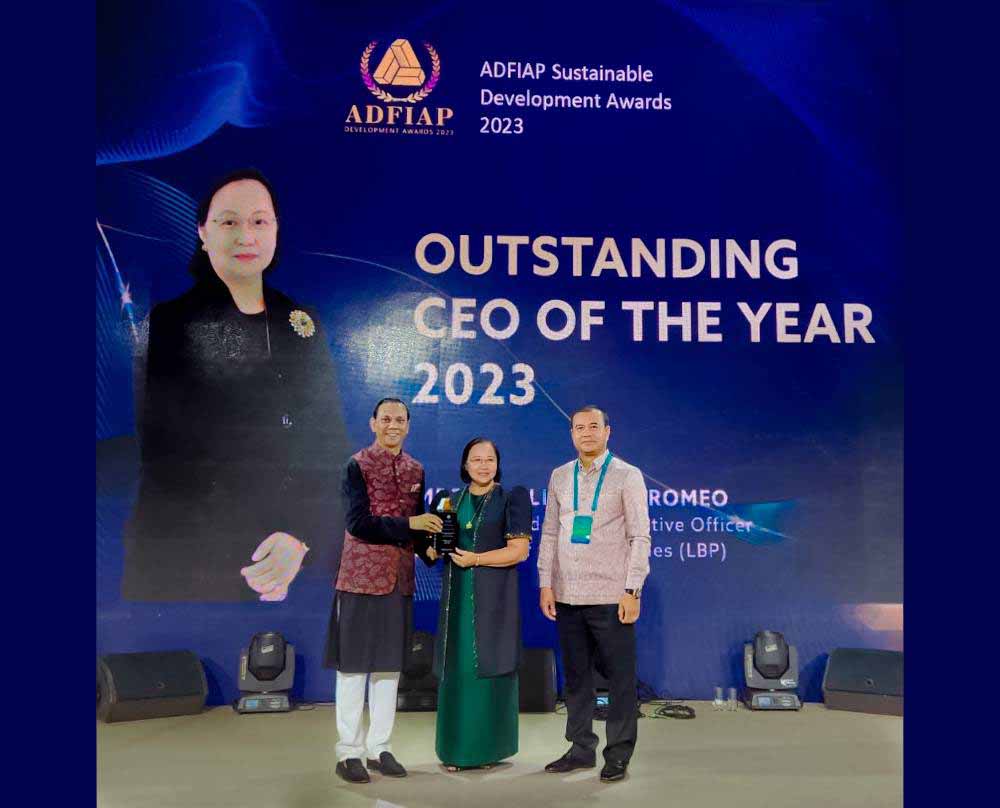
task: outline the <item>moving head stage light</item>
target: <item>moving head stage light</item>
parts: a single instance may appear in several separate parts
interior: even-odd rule
[[[798,656],[796,647],[788,644],[780,632],[762,630],[756,634],[753,642],[744,645],[744,671],[746,682],[744,699],[750,709],[759,710],[797,710],[801,708],[801,702],[796,692],[798,681]]]
[[[435,711],[437,707],[438,679],[433,673],[433,666],[435,643],[435,635],[422,631],[415,631],[412,636],[411,646],[407,653],[397,691],[397,711]]]
[[[293,685],[295,652],[293,645],[287,643],[279,632],[265,632],[254,635],[248,647],[241,650],[239,678],[240,697],[235,708],[238,713],[284,712],[292,710],[288,693]]]

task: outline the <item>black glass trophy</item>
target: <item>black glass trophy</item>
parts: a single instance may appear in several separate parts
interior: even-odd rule
[[[443,525],[441,533],[433,534],[434,548],[439,555],[454,553],[457,546],[459,528],[457,514],[452,508],[450,497],[444,497],[437,506],[437,515],[441,518]]]

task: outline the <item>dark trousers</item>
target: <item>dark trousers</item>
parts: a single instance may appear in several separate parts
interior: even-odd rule
[[[594,671],[595,659],[600,658],[609,683],[609,706],[606,727],[607,740],[603,755],[606,761],[628,762],[633,752],[637,737],[637,702],[635,624],[623,624],[618,620],[618,604],[575,606],[557,602],[557,629],[561,646],[567,711],[566,739],[573,744],[572,753],[574,757],[588,761],[595,761],[598,737],[593,731],[593,717],[595,708]]]

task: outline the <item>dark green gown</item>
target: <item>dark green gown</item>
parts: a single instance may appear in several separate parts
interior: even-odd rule
[[[474,593],[473,568],[463,569],[449,562],[451,579],[449,603],[441,606],[448,609],[447,637],[443,675],[439,685],[436,736],[436,752],[443,764],[461,767],[475,767],[498,762],[518,752],[518,679],[516,673],[480,679],[477,672],[474,615],[476,606]],[[463,498],[457,514],[460,528],[458,546],[464,550],[473,550],[473,530],[464,527],[471,520],[481,497],[472,495]]]

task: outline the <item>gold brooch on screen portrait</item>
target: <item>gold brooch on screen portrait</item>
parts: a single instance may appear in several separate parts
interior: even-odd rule
[[[307,338],[315,335],[315,324],[311,317],[303,311],[299,310],[293,310],[289,316],[289,321],[293,330],[302,338]]]

